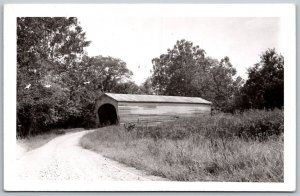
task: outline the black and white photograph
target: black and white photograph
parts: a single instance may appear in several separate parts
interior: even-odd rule
[[[295,191],[295,150],[296,120],[295,81],[296,60],[295,49],[295,7],[291,4],[249,4],[241,5],[163,4],[27,5],[6,5],[4,12],[4,42],[5,92],[4,109],[4,188],[9,191]]]

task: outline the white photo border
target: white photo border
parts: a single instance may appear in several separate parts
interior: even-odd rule
[[[4,189],[8,191],[295,191],[296,189],[296,30],[295,5],[291,4],[85,4],[43,4],[38,5],[30,4],[12,4],[4,6],[4,112]],[[283,44],[283,48],[285,60],[284,83],[284,150],[284,183],[217,182],[174,182],[168,181],[164,182],[110,181],[103,181],[102,184],[82,181],[17,181],[14,171],[16,167],[15,161],[16,143],[16,50],[16,17],[50,17],[58,16],[69,17],[71,16],[80,17],[80,15],[89,16],[100,13],[106,17],[111,17],[115,15],[137,17],[161,16],[166,17],[280,17],[282,26],[282,34],[280,38]]]

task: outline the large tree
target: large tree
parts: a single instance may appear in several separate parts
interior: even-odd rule
[[[284,103],[284,57],[280,54],[277,53],[275,49],[267,49],[260,57],[260,62],[256,64],[252,67],[248,69],[248,79],[243,87],[240,92],[240,97],[238,103],[241,109],[256,108],[260,109],[265,108],[271,109],[283,107]]]
[[[197,46],[193,46],[193,42],[182,40],[178,41],[172,50],[168,49],[168,53],[160,55],[160,57],[152,59],[153,67],[152,83],[157,94],[173,95],[177,95],[186,96],[191,95],[191,88],[192,76],[196,70],[203,69],[205,70],[207,68],[207,64],[205,62],[205,51],[201,49]]]
[[[228,106],[227,103],[232,99],[235,92],[241,84],[241,78],[235,78],[236,71],[233,67],[228,57],[224,57],[221,61],[205,56],[205,51],[198,46],[194,46],[192,42],[184,40],[177,41],[173,49],[168,49],[167,53],[159,56],[161,57],[152,59],[153,67],[153,74],[151,79],[154,90],[158,94],[184,96],[200,96],[213,102],[214,106],[218,109],[227,110]]]
[[[93,127],[95,120],[94,109],[95,99],[103,93],[107,92],[120,93],[138,93],[138,86],[131,81],[132,72],[128,69],[125,62],[120,59],[111,57],[105,57],[100,55],[93,57],[84,56],[80,62],[76,65],[76,69],[72,69],[67,72],[64,72],[65,76],[63,77],[64,83],[69,83],[70,95],[70,100],[75,104],[75,108],[80,112],[72,114],[72,121],[69,121],[68,124],[73,124],[80,123],[81,126],[89,127]]]
[[[82,76],[84,81],[88,82],[91,88],[96,91],[107,92],[116,92],[116,88],[119,84],[129,82],[131,79],[132,73],[127,67],[125,62],[118,58],[98,56],[94,57],[87,57],[86,55],[80,65],[82,70],[79,73],[78,77]]]
[[[84,47],[88,46],[90,42],[85,40],[85,34],[82,29],[78,24],[77,18],[73,17],[68,18],[62,17],[18,17],[17,20],[17,61],[20,66],[28,66],[33,67],[34,65],[39,66],[36,62],[42,59],[51,61],[53,63],[64,63],[64,65],[67,65],[83,53]]]
[[[70,91],[68,84],[64,83],[63,73],[67,72],[79,61],[84,52],[84,47],[88,46],[89,42],[85,40],[85,34],[82,29],[78,24],[77,18],[71,17],[72,18],[58,17],[53,18],[47,17],[21,17],[17,19],[17,110],[18,128],[23,132],[31,133],[58,122],[64,121],[70,111],[76,112],[76,108],[74,108],[74,104],[68,99]]]

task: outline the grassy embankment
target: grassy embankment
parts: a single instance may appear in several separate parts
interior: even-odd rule
[[[200,118],[181,119],[175,122],[162,124],[155,127],[146,127],[140,126],[130,130],[117,126],[106,127],[85,135],[80,142],[82,147],[98,152],[107,157],[142,170],[146,171],[150,174],[165,177],[172,180],[181,181],[223,181],[238,182],[242,181],[255,182],[283,182],[284,178],[283,168],[283,111],[279,110],[273,111],[250,111],[235,115],[225,114],[221,114]]]
[[[25,151],[28,151],[33,150],[42,146],[47,143],[54,138],[67,133],[82,131],[84,129],[82,128],[75,128],[71,129],[64,129],[52,130],[48,132],[41,134],[30,136],[23,138],[17,138],[17,143],[23,147]]]

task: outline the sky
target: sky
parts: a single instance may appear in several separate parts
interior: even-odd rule
[[[152,63],[152,59],[158,57],[162,54],[167,53],[167,49],[172,49],[177,41],[183,39],[190,41],[206,51],[206,55],[219,60],[227,55],[237,71],[237,75],[245,79],[247,78],[247,69],[259,61],[259,55],[268,48],[275,48],[278,52],[282,53],[282,43],[280,43],[281,30],[280,27],[280,18],[256,18],[237,17],[231,18],[181,17],[120,17],[102,17],[90,19],[89,17],[78,17],[81,26],[86,33],[87,40],[93,41],[86,49],[89,56],[95,56],[99,55],[119,58],[127,63],[127,67],[134,73],[132,78],[137,84],[141,84],[145,79],[151,75]]]

